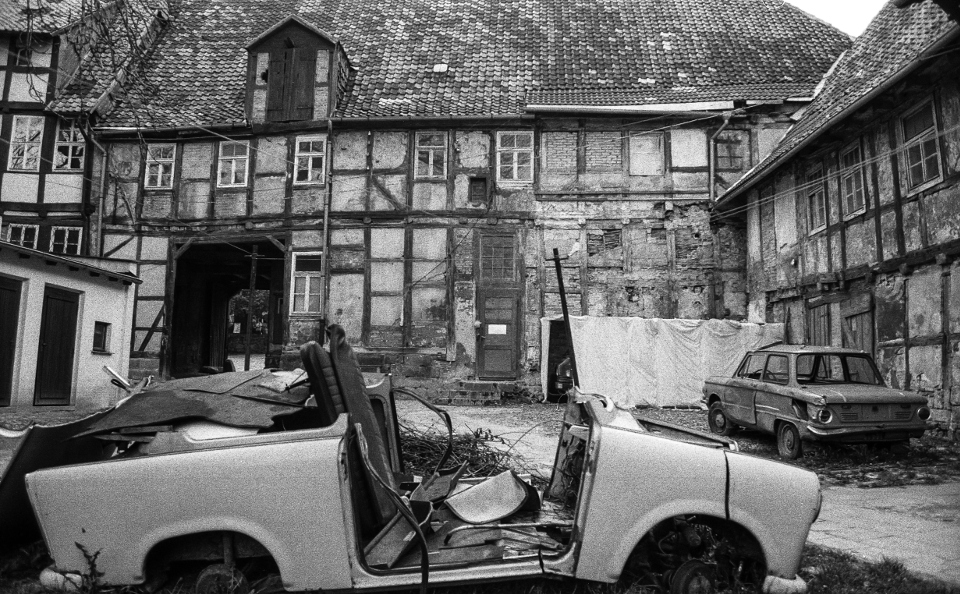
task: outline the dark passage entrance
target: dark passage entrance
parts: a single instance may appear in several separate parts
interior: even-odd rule
[[[47,286],[44,292],[38,352],[37,371],[34,396],[36,405],[69,405],[72,389],[73,369],[78,313],[79,295],[65,290]]]
[[[14,368],[20,306],[21,281],[0,277],[0,406],[7,406],[11,404],[13,372]]]
[[[272,242],[264,240],[255,242],[199,242],[189,245],[176,260],[169,372],[173,377],[183,377],[216,370],[220,371],[234,367],[227,360],[232,358],[238,371],[243,369],[247,331],[252,325],[231,317],[231,298],[250,288],[252,277],[255,296],[265,291],[266,297],[255,302],[259,333],[250,333],[252,351],[251,368],[278,366],[283,340],[282,316],[284,252]],[[232,351],[240,350],[239,361]],[[242,331],[235,333],[238,321]]]

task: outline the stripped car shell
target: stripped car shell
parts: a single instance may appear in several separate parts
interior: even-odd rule
[[[863,351],[845,348],[797,345],[778,345],[747,353],[732,377],[711,376],[704,382],[702,402],[708,409],[708,419],[711,430],[719,435],[730,435],[739,427],[753,428],[776,436],[780,455],[789,459],[800,457],[802,440],[853,443],[904,442],[913,437],[920,437],[927,428],[930,412],[924,395],[886,387],[872,358]]]
[[[101,584],[143,584],[166,544],[205,534],[237,535],[236,556],[270,556],[277,565],[284,589],[337,591],[415,587],[423,581],[417,565],[388,570],[369,567],[364,556],[365,539],[358,528],[364,509],[358,502],[358,477],[353,473],[351,440],[363,439],[363,433],[351,431],[344,413],[329,427],[200,440],[178,439],[143,455],[39,470],[26,476],[28,493],[58,573],[87,573],[84,550],[96,554]],[[750,579],[765,592],[803,592],[806,586],[796,574],[803,545],[821,504],[817,475],[801,469],[738,453],[735,442],[665,424],[638,420],[605,399],[578,393],[568,403],[548,493],[570,513],[569,537],[561,550],[541,549],[534,554],[428,567],[430,585],[474,583],[543,576],[615,583],[631,560],[639,557],[653,579],[682,592],[697,590],[674,584],[681,579]],[[751,577],[712,558],[720,547],[759,573]]]

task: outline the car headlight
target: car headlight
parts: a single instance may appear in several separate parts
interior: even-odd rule
[[[919,420],[925,421],[929,419],[931,415],[930,409],[924,406],[918,409],[917,413]]]
[[[810,418],[813,419],[822,424],[827,424],[832,420],[833,416],[832,412],[828,408],[820,407],[808,403],[807,407],[807,411]]]

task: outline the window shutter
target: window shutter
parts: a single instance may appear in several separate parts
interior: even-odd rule
[[[295,67],[293,79],[293,91],[291,95],[292,102],[290,116],[291,120],[309,120],[314,118],[314,92],[316,61],[316,56],[315,52],[295,51]]]
[[[285,96],[284,98],[285,82],[287,75],[285,64],[285,52],[282,54],[275,54],[271,55],[268,78],[268,88],[266,114],[266,121],[281,121],[284,117]]]

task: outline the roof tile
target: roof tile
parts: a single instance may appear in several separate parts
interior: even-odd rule
[[[356,72],[335,115],[346,117],[408,116],[474,116],[520,114],[528,101],[549,102],[586,101],[601,105],[743,99],[781,99],[791,96],[809,96],[827,68],[850,42],[846,35],[779,0],[728,0],[710,4],[697,0],[351,0],[182,0],[157,44],[144,76],[156,85],[131,89],[142,107],[124,101],[103,124],[107,126],[149,125],[178,126],[244,123],[245,44],[286,16],[294,13],[340,39]],[[448,63],[447,73],[433,73],[434,64]]]

